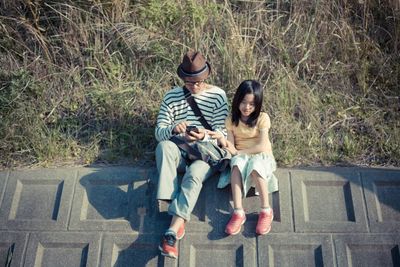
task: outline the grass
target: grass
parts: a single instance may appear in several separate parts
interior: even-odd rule
[[[271,137],[275,156],[280,166],[319,165],[359,165],[400,166],[400,63],[400,7],[397,1],[327,1],[222,1],[160,0],[138,1],[96,0],[97,1],[22,1],[0,3],[0,63],[3,67],[0,72],[0,168],[14,168],[24,166],[51,166],[60,164],[129,163],[140,161],[154,162],[154,127],[159,106],[163,96],[171,87],[182,84],[176,74],[176,69],[184,52],[191,48],[199,50],[207,56],[213,68],[213,74],[208,81],[223,88],[231,101],[236,88],[243,79],[257,79],[263,83],[265,90],[264,110],[270,114],[272,121]]]

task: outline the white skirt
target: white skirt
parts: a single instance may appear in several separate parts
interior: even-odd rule
[[[237,166],[240,172],[242,177],[243,193],[243,197],[246,196],[251,187],[255,187],[255,184],[250,175],[253,170],[257,172],[266,182],[268,191],[270,193],[278,191],[278,181],[276,177],[273,172],[276,170],[276,162],[273,156],[269,154],[265,153],[259,153],[257,154],[251,154],[249,155],[245,154],[237,155],[232,158],[230,163],[231,169],[235,166]],[[226,171],[221,173],[218,185],[218,188],[222,188],[226,186],[230,183],[230,171]]]

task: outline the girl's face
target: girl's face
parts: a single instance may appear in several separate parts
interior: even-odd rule
[[[255,99],[254,94],[246,94],[239,106],[239,109],[241,113],[241,117],[242,119],[246,119],[254,112],[255,108],[255,104],[254,99]]]

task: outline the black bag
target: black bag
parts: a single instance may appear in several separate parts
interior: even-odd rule
[[[202,160],[206,162],[213,168],[221,172],[229,165],[230,160],[232,156],[229,151],[220,147],[212,142],[206,141],[202,141],[188,142],[183,138],[173,136],[170,140],[174,142],[186,155],[187,159],[192,161],[197,160]],[[204,118],[193,97],[185,87],[184,89],[185,98],[188,103],[192,109],[194,113],[199,119],[200,123],[208,130],[212,130],[212,129],[208,122]]]

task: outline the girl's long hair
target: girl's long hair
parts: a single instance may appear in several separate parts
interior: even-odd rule
[[[255,109],[250,115],[248,119],[245,123],[250,127],[254,127],[256,124],[261,111],[263,99],[263,92],[262,87],[260,83],[254,80],[246,80],[241,83],[237,89],[233,99],[232,106],[232,123],[236,126],[238,126],[241,117],[241,113],[239,109],[240,104],[244,98],[248,94],[254,94],[254,101]]]

